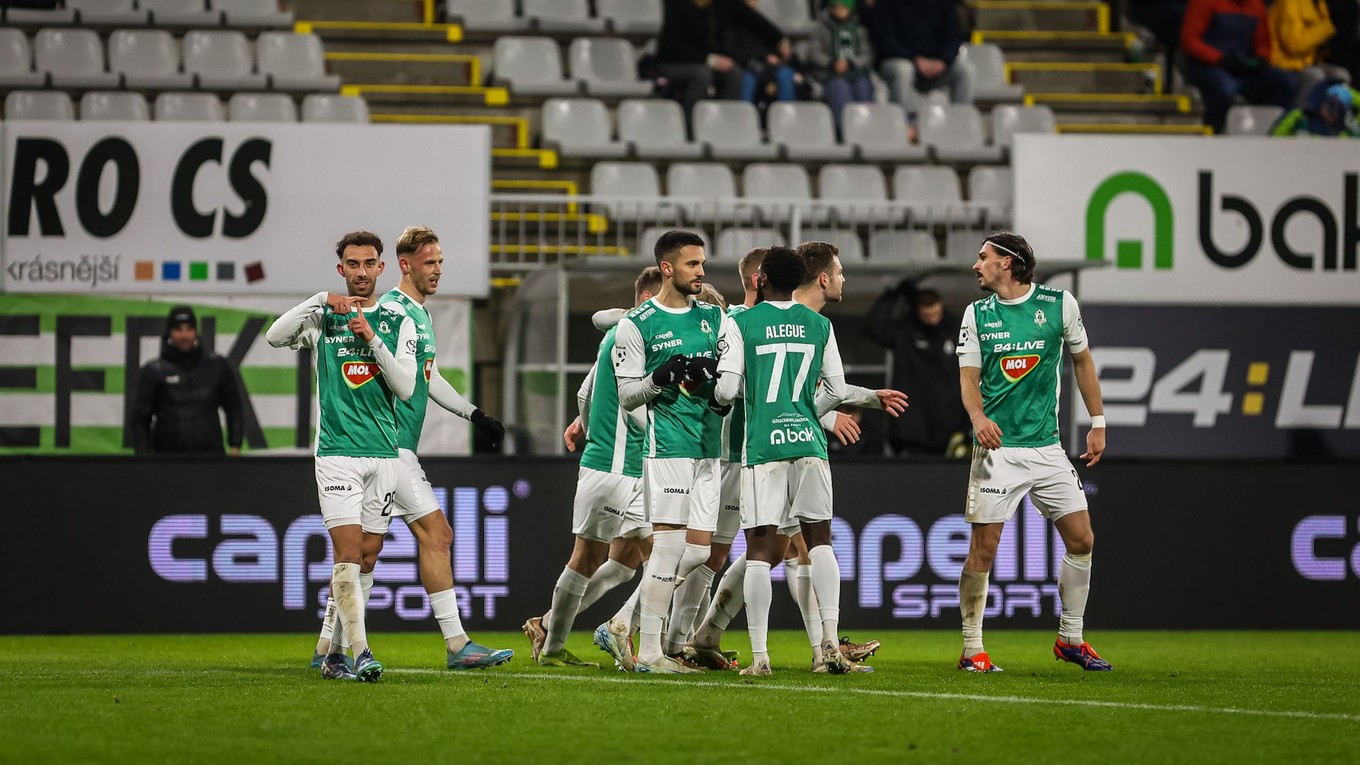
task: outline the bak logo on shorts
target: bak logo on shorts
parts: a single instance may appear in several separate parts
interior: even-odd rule
[[[1030,355],[1006,356],[999,360],[1001,370],[1006,380],[1012,383],[1016,383],[1037,367],[1041,357],[1035,353]]]
[[[372,380],[380,371],[376,363],[361,361],[350,361],[343,364],[342,373],[347,385],[352,389],[357,389]]]

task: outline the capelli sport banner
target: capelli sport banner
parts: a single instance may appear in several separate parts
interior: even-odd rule
[[[140,367],[159,356],[170,308],[187,300],[152,296],[135,297],[6,295],[0,307],[0,454],[118,454],[131,452],[125,425]],[[238,372],[244,390],[245,452],[260,454],[294,454],[311,451],[316,421],[312,354],[269,347],[264,334],[274,319],[308,295],[299,294],[295,298],[273,297],[228,298],[207,296],[193,301],[201,345],[225,357]],[[465,396],[470,396],[470,303],[460,298],[432,298],[428,303],[436,339],[439,372]],[[420,447],[423,454],[469,454],[471,431],[467,422],[432,404],[428,410]],[[390,273],[379,282],[380,293],[395,285]],[[327,284],[313,284],[312,295]]]

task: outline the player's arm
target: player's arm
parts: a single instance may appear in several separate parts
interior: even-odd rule
[[[721,406],[728,406],[742,393],[745,365],[744,339],[739,328],[730,318],[724,316],[721,325],[721,332],[719,344],[718,378],[714,389],[714,400]]]
[[[824,430],[834,435],[844,445],[850,445],[860,441],[861,428],[854,418],[840,411],[833,410],[821,415],[819,422]]]
[[[596,379],[596,369],[601,360],[597,357],[596,362],[591,367],[577,392],[577,400],[580,422],[588,423],[594,383]]]
[[[1087,410],[1092,415],[1092,426],[1087,435],[1085,452],[1081,456],[1091,466],[1099,462],[1105,450],[1106,440],[1106,431],[1101,388],[1077,302],[1070,293],[1065,293],[1063,305],[1064,341],[1072,355],[1075,380]]]
[[[430,398],[446,410],[469,421],[489,438],[493,446],[501,442],[505,432],[504,425],[464,398],[440,373],[435,360],[431,359],[430,378],[428,388]]]
[[[618,325],[615,336],[615,353],[613,361],[621,406],[630,412],[646,404],[656,397],[665,386],[679,381],[685,370],[685,358],[678,353],[649,375],[645,370],[645,348],[640,331],[630,319],[624,318]]]
[[[814,401],[818,417],[822,417],[844,401],[847,393],[842,360],[839,353],[834,328],[830,328],[823,354],[823,361],[820,376],[821,384],[818,388]]]
[[[414,322],[402,312],[395,353],[388,349],[383,338],[373,331],[364,312],[360,309],[350,321],[349,327],[356,337],[367,344],[386,381],[387,386],[397,398],[403,401],[409,400],[414,391],[416,382],[416,351],[418,340]]]
[[[847,384],[847,393],[844,403],[869,409],[876,409],[884,411],[894,417],[898,417],[907,407],[907,397],[905,393],[891,389],[880,389],[876,390],[854,385]]]
[[[266,341],[275,348],[288,347],[295,350],[315,347],[321,332],[323,317],[328,306],[335,310],[330,299],[333,294],[325,292],[320,292],[287,311],[276,319],[266,332]],[[346,302],[344,310],[349,311],[349,304]]]
[[[592,316],[592,322],[595,327],[602,332],[606,332],[611,328],[617,325],[628,312],[631,309],[617,308],[609,308],[595,312]]]
[[[1002,433],[998,425],[986,416],[981,391],[981,349],[977,331],[974,310],[970,306],[962,319],[956,353],[959,359],[962,403],[972,425],[978,444],[988,449],[995,449],[1001,446]]]

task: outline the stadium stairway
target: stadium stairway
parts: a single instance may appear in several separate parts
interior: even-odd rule
[[[1007,81],[1025,86],[1027,105],[1043,104],[1053,109],[1059,133],[1208,134],[1208,128],[1202,124],[1201,111],[1188,94],[1164,92],[1165,77],[1160,64],[1142,60],[1147,54],[1134,32],[1111,32],[1111,9],[1108,3],[1085,0],[974,0],[971,4],[977,16],[972,42],[997,44],[1005,52]]]

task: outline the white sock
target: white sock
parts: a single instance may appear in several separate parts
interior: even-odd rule
[[[722,577],[716,592],[702,622],[695,634],[695,642],[701,645],[710,646],[719,645],[723,633],[732,620],[742,609],[745,603],[744,586],[744,579],[747,566],[747,557],[745,553],[735,560]]]
[[[710,588],[716,573],[702,562],[698,566],[687,572],[674,594],[671,612],[664,645],[666,653],[670,655],[680,652],[692,634],[703,596]],[[683,568],[693,549],[704,550],[704,562],[708,556],[708,547],[688,544],[681,562]]]
[[[766,561],[750,561],[747,565],[747,570],[744,582],[744,590],[747,613],[748,629],[752,650],[757,657],[768,654],[767,640],[769,617],[772,599],[771,565]]]
[[[816,597],[822,624],[822,642],[838,643],[838,630],[840,591],[840,570],[833,550],[830,545],[820,545],[809,551],[812,589]]]
[[[590,607],[604,595],[615,587],[631,580],[636,571],[612,559],[607,559],[603,565],[591,576],[580,604],[578,613],[584,611]]]
[[[671,599],[676,587],[676,572],[684,553],[685,541],[685,529],[654,531],[653,549],[648,568],[648,572],[640,587],[639,600],[641,614],[638,659],[643,663],[652,663],[662,658],[661,633],[669,611]]]
[[[315,652],[319,654],[325,655],[329,652],[336,624],[336,610],[334,597],[328,597]]]
[[[818,602],[812,586],[812,567],[795,564],[796,572],[792,573],[792,590],[803,620],[808,639],[815,652],[820,651],[822,626]]]
[[[798,562],[797,558],[788,558],[783,561],[785,568],[785,581],[791,595],[796,603],[801,603],[800,596],[797,590],[797,576],[801,567]]]
[[[361,653],[368,648],[364,620],[365,601],[360,582],[359,563],[338,563],[333,566],[331,590],[336,599],[340,625],[348,636],[356,654]]]
[[[564,568],[558,579],[553,592],[552,603],[553,621],[548,629],[544,649],[544,653],[557,653],[565,648],[565,641],[581,605],[581,601],[589,582],[588,578],[569,568]]]
[[[961,574],[959,585],[959,600],[962,617],[963,657],[971,657],[985,650],[983,646],[982,625],[987,598],[989,572],[975,572],[964,567]]]
[[[374,583],[374,572],[362,573],[359,574],[359,580],[361,592],[363,599],[364,608],[366,609]]]
[[[1063,557],[1058,578],[1058,585],[1061,608],[1059,635],[1064,642],[1074,645],[1080,645],[1083,641],[1084,613],[1089,593],[1091,573],[1091,554],[1077,555],[1066,553]]]
[[[429,594],[428,598],[433,613],[446,644],[446,648],[450,653],[459,651],[468,641],[465,629],[461,623],[461,616],[454,588]]]

